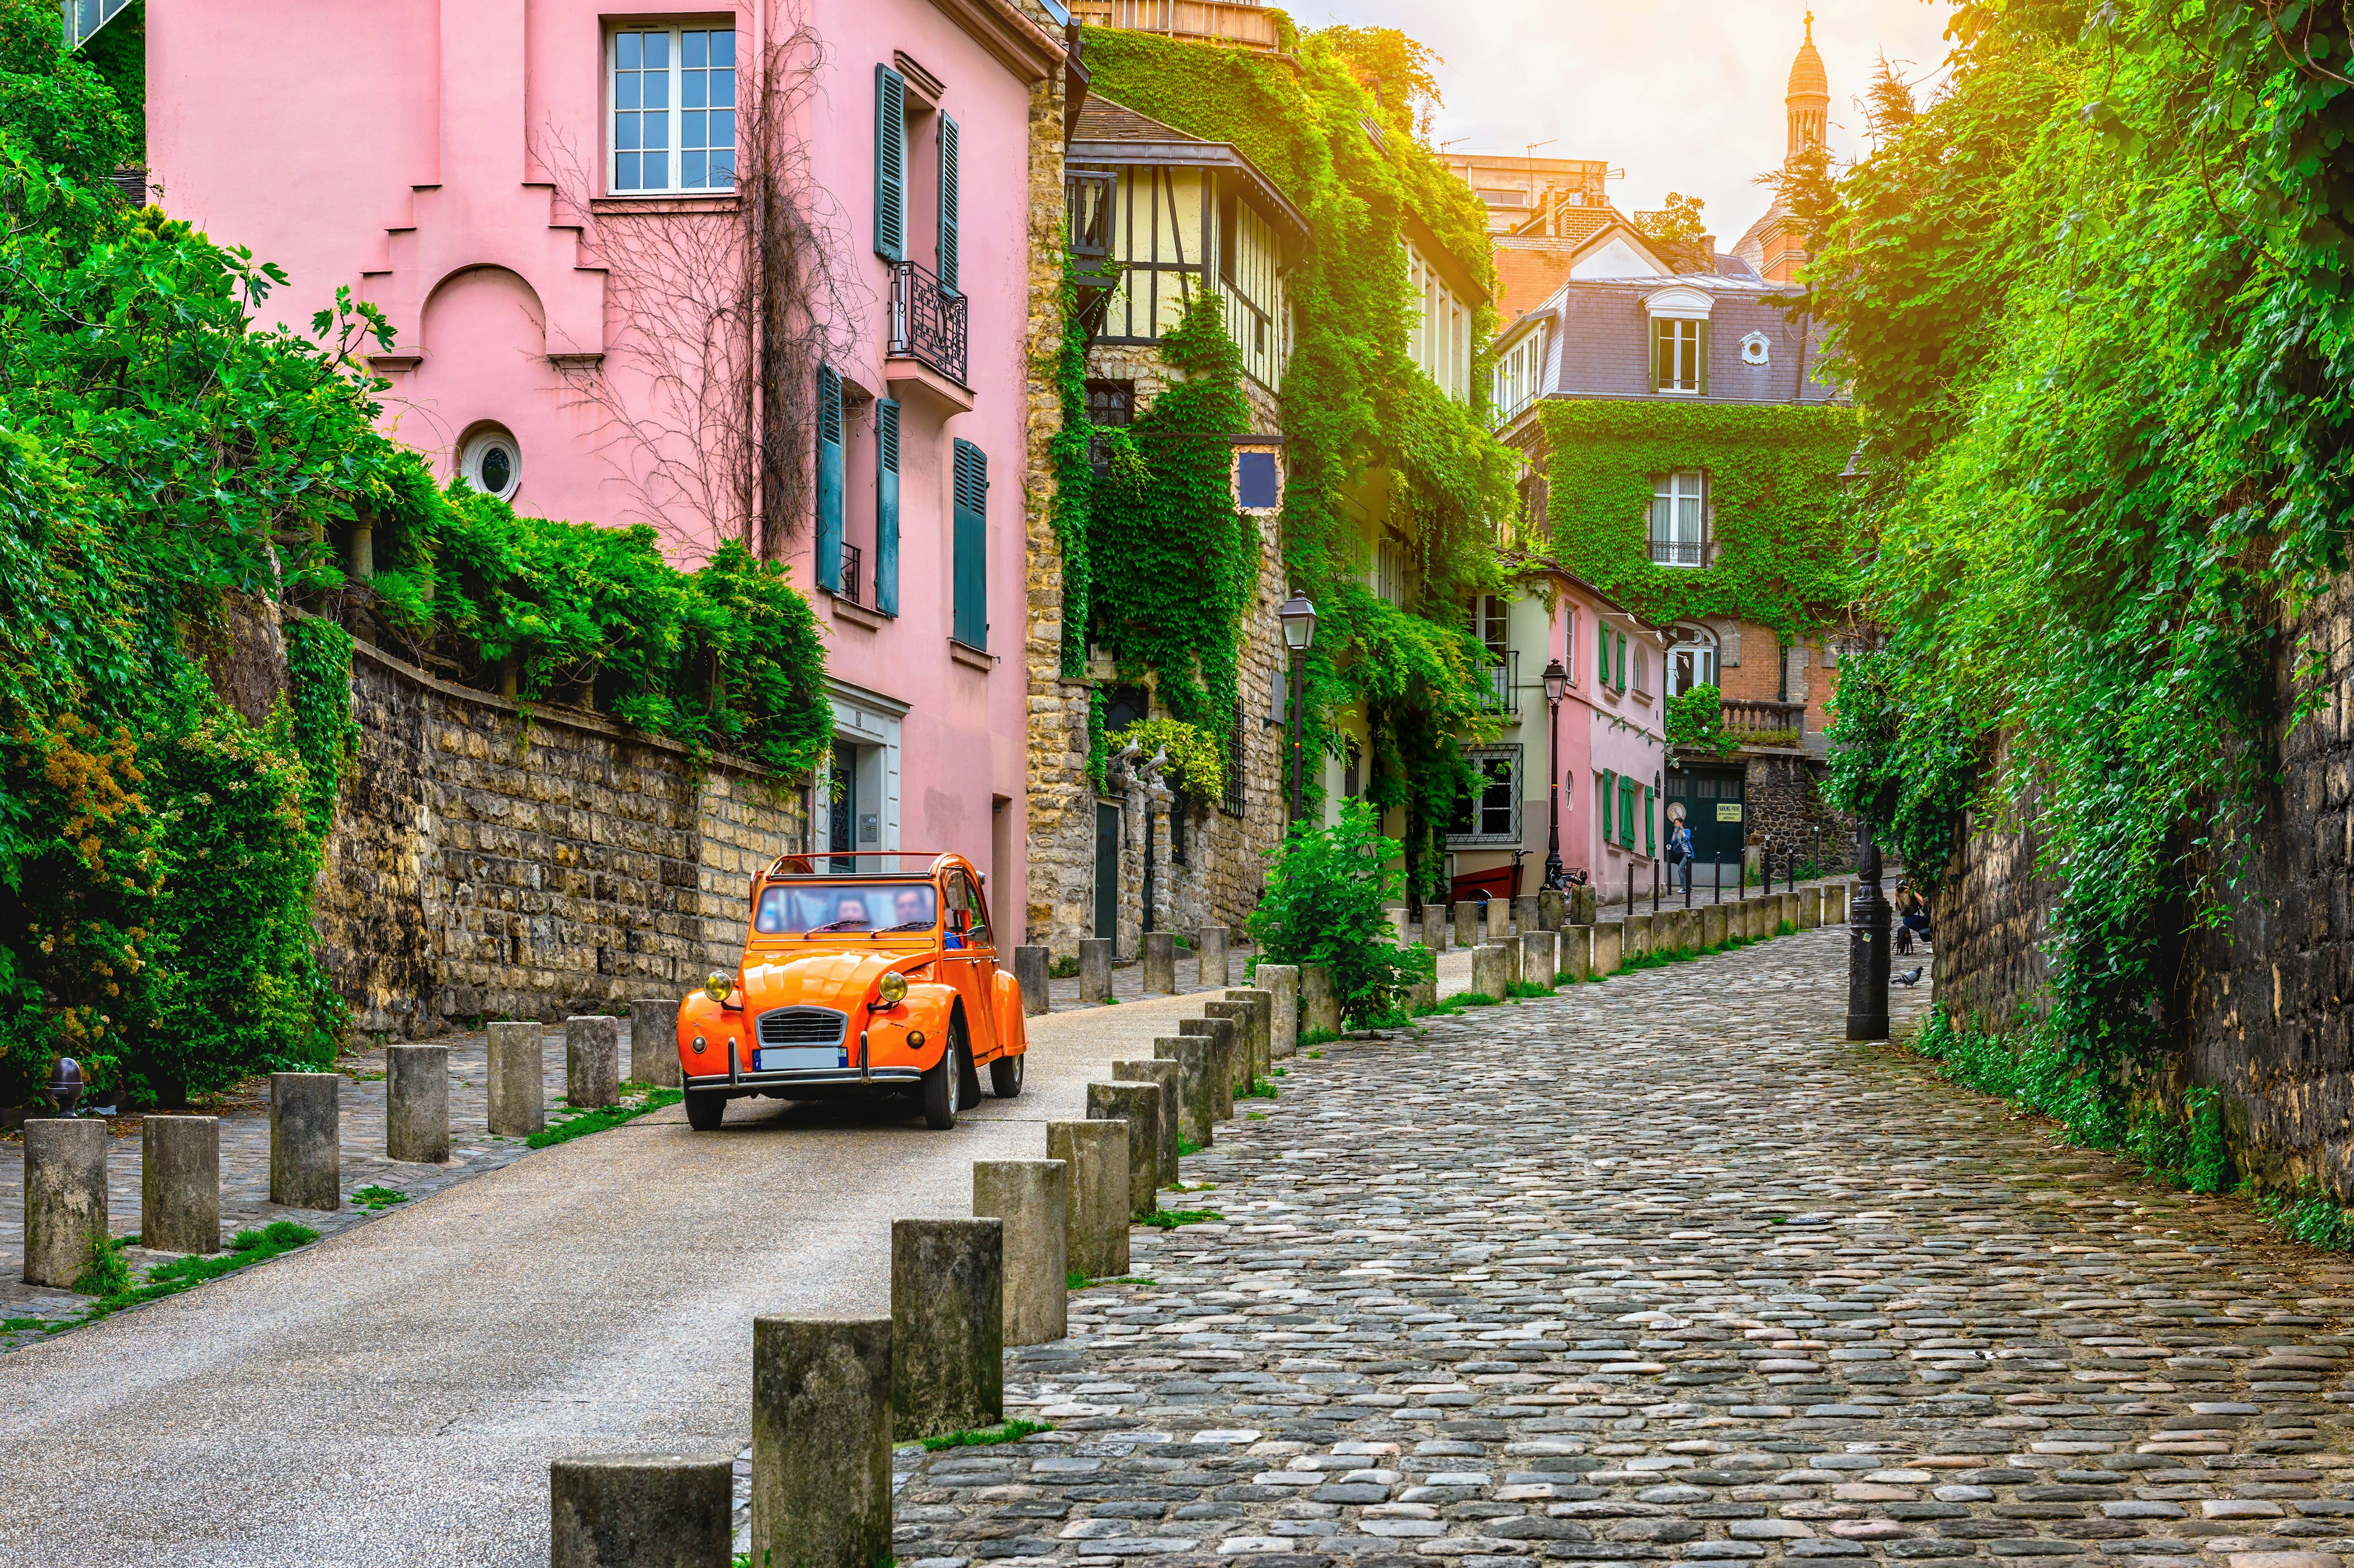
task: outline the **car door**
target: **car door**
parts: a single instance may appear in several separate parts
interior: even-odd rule
[[[957,945],[944,945],[942,966],[963,1001],[972,1060],[977,1063],[994,1057],[998,1050],[993,999],[996,956],[993,935],[988,924],[985,904],[979,889],[962,869],[953,869],[944,877],[944,931]]]

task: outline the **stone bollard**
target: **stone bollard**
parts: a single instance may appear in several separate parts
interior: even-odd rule
[[[1144,932],[1141,940],[1142,991],[1147,994],[1173,994],[1177,993],[1173,934],[1166,931]]]
[[[1069,1168],[1069,1200],[1066,1209],[1066,1256],[1068,1268],[1091,1279],[1124,1276],[1129,1270],[1129,1217],[1128,1133],[1125,1124],[1107,1120],[1050,1121],[1046,1125],[1048,1158],[1065,1162]]]
[[[630,1002],[630,1075],[632,1080],[657,1086],[681,1088],[683,1077],[676,1036],[676,1024],[680,1003],[677,1000],[641,999]]]
[[[1235,1078],[1238,1066],[1235,1033],[1232,1020],[1202,1018],[1179,1020],[1178,1028],[1180,1037],[1203,1037],[1211,1041],[1211,1085],[1215,1105],[1214,1119],[1224,1120],[1232,1118],[1235,1088]]]
[[[1594,927],[1586,925],[1575,925],[1564,928],[1562,933],[1558,959],[1561,971],[1582,982],[1598,972],[1595,966]]]
[[[973,1214],[1002,1220],[1003,1340],[1011,1347],[1063,1340],[1067,1331],[1067,1213],[1070,1199],[1069,1166],[1060,1160],[978,1161],[973,1164]]]
[[[1675,916],[1675,946],[1681,950],[1688,952],[1696,951],[1702,944],[1704,916],[1704,906],[1696,906],[1678,911]]]
[[[92,1239],[110,1234],[106,1175],[110,1128],[101,1118],[29,1118],[23,1125],[24,1282],[69,1290],[89,1266]]]
[[[1453,944],[1456,948],[1469,949],[1479,945],[1480,904],[1470,900],[1463,900],[1452,905]]]
[[[663,1454],[585,1455],[556,1459],[550,1465],[551,1568],[727,1568],[732,1560],[734,1456],[726,1454]]]
[[[1794,890],[1777,895],[1780,901],[1780,923],[1788,925],[1795,930],[1803,929],[1801,923],[1802,902],[1799,894]]]
[[[1271,1077],[1274,1008],[1274,996],[1270,991],[1256,988],[1228,989],[1225,994],[1226,1000],[1249,1003],[1252,1009],[1252,1069],[1254,1079]]]
[[[1409,939],[1407,933],[1409,920],[1408,906],[1403,904],[1384,906],[1384,913],[1390,924],[1392,935],[1391,939],[1394,945],[1405,946]]]
[[[1540,891],[1538,897],[1538,920],[1541,927],[1549,930],[1559,930],[1566,924],[1567,902],[1562,890],[1555,888],[1547,888]]]
[[[1699,948],[1715,948],[1727,940],[1728,926],[1727,911],[1730,906],[1715,904],[1700,906],[1695,912],[1699,916]]]
[[[1197,983],[1204,988],[1225,987],[1230,982],[1229,929],[1222,925],[1205,924],[1199,930],[1197,939]]]
[[[1592,925],[1596,920],[1598,906],[1598,889],[1591,885],[1571,889],[1569,917],[1570,924]]]
[[[282,1206],[333,1212],[340,1207],[340,1075],[326,1073],[275,1073],[270,1075],[270,1201]]]
[[[1541,899],[1537,894],[1517,895],[1512,902],[1512,914],[1515,934],[1522,937],[1541,929]]]
[[[1246,1001],[1233,1001],[1221,998],[1203,1003],[1204,1013],[1207,1018],[1229,1020],[1233,1024],[1235,1056],[1234,1080],[1237,1094],[1246,1095],[1265,1075],[1258,1063],[1256,1042],[1257,1031],[1257,1008]]]
[[[1342,1022],[1341,1006],[1330,969],[1322,966],[1301,966],[1303,1026],[1307,1031],[1336,1035]]]
[[[1527,984],[1551,989],[1559,971],[1559,931],[1529,929],[1519,939],[1522,972]]]
[[[1036,1016],[1051,1012],[1050,949],[1043,946],[1021,946],[1014,949],[1013,973],[1023,995],[1024,1016]]]
[[[442,1044],[387,1045],[387,1156],[394,1161],[440,1164],[450,1158],[448,1048]]]
[[[1853,895],[1853,885],[1848,883],[1841,882],[1828,885],[1825,890],[1824,920],[1827,925],[1846,925],[1850,917],[1850,902]]]
[[[1496,938],[1493,944],[1503,950],[1508,985],[1521,983],[1523,978],[1523,965],[1524,952],[1521,943],[1517,938],[1508,936]]]
[[[1180,1069],[1179,1121],[1181,1139],[1198,1150],[1212,1146],[1217,1103],[1214,1042],[1196,1036],[1161,1037],[1154,1042],[1155,1059],[1176,1064]]]
[[[546,1129],[545,1099],[544,1026],[536,1021],[525,1022],[494,1022],[488,1024],[487,1111],[488,1130],[494,1135],[526,1138]]]
[[[1114,939],[1107,938],[1087,938],[1079,939],[1079,992],[1082,1004],[1101,1003],[1112,995],[1112,969],[1115,951]]]
[[[1447,932],[1447,927],[1444,911],[1437,905],[1426,904],[1423,908],[1419,927],[1419,938],[1421,945],[1436,955],[1445,950]]]
[[[1161,1132],[1161,1089],[1156,1083],[1093,1082],[1087,1086],[1086,1109],[1089,1122],[1119,1122],[1126,1127],[1129,1164],[1128,1188],[1130,1215],[1137,1218],[1155,1213],[1160,1178]]]
[[[1472,948],[1470,990],[1474,992],[1500,1000],[1505,995],[1509,978],[1506,950],[1500,944],[1479,944]]]
[[[1180,1179],[1179,1155],[1181,1066],[1176,1061],[1115,1061],[1110,1065],[1113,1081],[1151,1085],[1159,1090],[1156,1174],[1153,1185],[1156,1189],[1174,1185]]]
[[[893,1492],[891,1473],[893,1328],[891,1319],[764,1315],[754,1319],[750,1560],[777,1568],[869,1568],[891,1556]]]
[[[214,1117],[150,1115],[143,1118],[142,1201],[141,1245],[153,1250],[182,1254],[213,1254],[220,1251],[219,1123]]]
[[[610,1107],[619,1102],[620,1019],[586,1015],[567,1017],[566,1023],[567,1065],[567,1100],[575,1109]]]
[[[1655,917],[1649,915],[1632,915],[1625,920],[1622,943],[1622,962],[1642,957],[1651,951]]]
[[[1437,1001],[1437,987],[1435,955],[1427,959],[1428,971],[1413,982],[1406,990],[1404,1004],[1410,1016],[1436,1007]]]
[[[1301,976],[1298,966],[1261,963],[1257,968],[1254,978],[1269,994],[1271,1010],[1268,1055],[1271,1061],[1288,1059],[1295,1054],[1299,1029]]]
[[[1626,956],[1628,921],[1603,921],[1591,927],[1591,950],[1590,975],[1596,978],[1615,973],[1621,968]]]
[[[1797,923],[1800,930],[1817,929],[1823,924],[1823,889],[1808,885],[1797,891],[1798,917]]]
[[[892,1409],[894,1442],[914,1440],[1002,1424],[1002,1372],[1004,1340],[1003,1221],[978,1218],[896,1219],[892,1228]]]

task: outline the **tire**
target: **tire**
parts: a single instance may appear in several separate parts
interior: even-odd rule
[[[953,1129],[961,1105],[963,1080],[970,1070],[964,1065],[969,1053],[960,1019],[950,1023],[949,1041],[940,1059],[921,1079],[921,1097],[925,1120],[931,1130]]]
[[[724,1093],[714,1091],[690,1091],[685,1094],[684,1100],[689,1124],[694,1130],[705,1132],[718,1129],[722,1126],[727,1097]]]
[[[979,1073],[969,1048],[961,1057],[960,1079],[960,1108],[969,1110],[976,1107],[982,1095]]]
[[[991,1089],[994,1097],[1010,1100],[1019,1097],[1023,1084],[1026,1054],[998,1057],[990,1064]]]

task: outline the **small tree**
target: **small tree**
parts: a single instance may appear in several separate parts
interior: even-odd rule
[[[1329,969],[1345,1019],[1360,1022],[1395,1011],[1405,991],[1427,973],[1429,959],[1421,948],[1403,949],[1395,945],[1385,906],[1399,895],[1403,878],[1389,863],[1400,854],[1401,845],[1381,834],[1375,810],[1366,800],[1348,800],[1338,823],[1318,830],[1300,823],[1270,855],[1270,870],[1262,899],[1246,925],[1267,961]]]

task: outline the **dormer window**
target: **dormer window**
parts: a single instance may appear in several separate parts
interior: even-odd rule
[[[1660,290],[1644,301],[1650,325],[1650,383],[1654,392],[1670,395],[1704,396],[1708,393],[1711,296],[1689,286]]]

